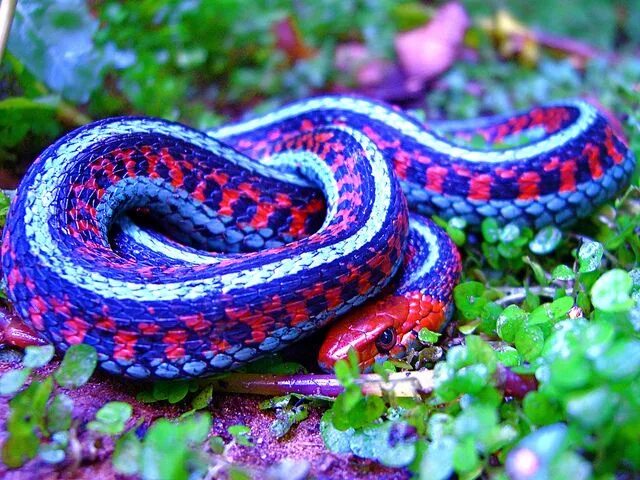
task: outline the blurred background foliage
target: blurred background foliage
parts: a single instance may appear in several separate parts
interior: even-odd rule
[[[429,20],[441,3],[410,0],[330,0],[319,2],[284,0],[260,0],[249,3],[239,0],[141,0],[137,1],[87,0],[20,0],[9,41],[9,54],[0,68],[0,109],[8,113],[0,117],[0,163],[5,167],[18,160],[26,162],[63,130],[105,116],[137,113],[179,120],[197,127],[211,126],[248,110],[272,107],[285,101],[327,91],[359,90],[359,81],[351,70],[337,67],[336,55],[342,45],[363,44],[369,58],[394,63],[396,55],[394,43],[397,33],[419,27]],[[471,19],[462,54],[446,75],[426,82],[420,96],[411,95],[412,106],[426,107],[428,117],[464,117],[525,106],[532,103],[590,92],[605,104],[619,111],[617,87],[633,85],[639,75],[640,3],[634,0],[582,0],[578,2],[469,0],[462,3]],[[541,48],[535,38],[520,49],[503,48],[514,25],[526,34],[539,31],[580,41],[595,52],[579,64],[565,52]],[[407,101],[401,94],[393,100]]]

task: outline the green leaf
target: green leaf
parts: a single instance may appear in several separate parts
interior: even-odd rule
[[[537,358],[541,353],[544,346],[544,335],[541,329],[536,326],[525,325],[525,326],[517,331],[515,338],[515,345],[518,351],[527,362],[531,362]]]
[[[370,424],[381,416],[385,410],[385,405],[381,398],[373,396],[363,396],[360,389],[361,388],[354,384],[347,387],[336,399],[332,407],[333,414],[332,421],[335,427],[342,430],[350,428],[361,428]]]
[[[499,315],[496,325],[497,333],[500,338],[507,342],[514,342],[517,333],[522,327],[528,315],[522,309],[515,305],[510,305]]]
[[[352,378],[355,379],[359,378],[360,373],[359,368],[359,356],[357,351],[354,347],[350,347],[347,353],[347,357],[349,368],[350,366],[351,374]]]
[[[634,303],[630,296],[632,285],[632,279],[626,271],[618,269],[614,269],[606,272],[596,281],[591,290],[591,301],[596,308],[606,312],[622,312],[630,310],[633,307]]]
[[[11,410],[6,426],[8,437],[2,447],[2,458],[5,464],[11,468],[18,468],[37,454],[40,441],[37,433],[44,431],[44,419],[47,403],[53,387],[53,383],[50,376],[39,382],[33,382],[23,391],[17,394],[9,403]]]
[[[296,362],[284,361],[281,355],[277,354],[273,354],[261,358],[248,364],[243,370],[249,373],[262,373],[260,374],[270,373],[278,375],[292,375],[305,372],[305,367]]]
[[[134,429],[126,433],[116,441],[115,447],[112,459],[113,466],[116,471],[124,475],[134,475],[138,473],[140,460],[142,449],[142,444],[136,435]]]
[[[373,372],[379,375],[384,379],[388,379],[389,374],[394,373],[397,371],[396,367],[392,361],[386,360],[381,363],[376,361],[373,365]]]
[[[184,441],[191,446],[198,447],[206,440],[212,423],[210,414],[206,412],[196,412],[198,413],[188,415],[181,419],[178,424],[184,435]]]
[[[466,240],[466,235],[463,229],[456,228],[449,224],[446,229],[446,232],[453,241],[457,246],[461,246],[465,244]]]
[[[457,473],[466,473],[477,469],[480,464],[480,460],[477,453],[473,437],[468,436],[459,441],[455,448],[453,455],[453,464],[454,468]]]
[[[198,479],[205,474],[207,466],[201,454],[202,445],[211,426],[211,418],[209,414],[198,413],[176,422],[172,422],[164,418],[155,421],[148,430],[143,442],[140,456],[139,473],[143,479],[162,479],[167,478],[179,480],[186,480],[191,475]]]
[[[196,410],[201,410],[208,407],[211,404],[213,396],[213,387],[214,386],[210,385],[205,387],[193,398],[192,403],[192,407]]]
[[[496,348],[496,355],[499,362],[503,365],[507,367],[513,367],[517,366],[521,364],[521,357],[517,349],[509,346],[503,346]]]
[[[10,200],[8,196],[4,193],[0,191],[0,227],[4,227],[10,204]],[[0,130],[0,138],[2,138],[2,133]],[[3,294],[0,290],[0,296]]]
[[[421,459],[419,471],[421,480],[445,480],[450,478],[454,471],[454,460],[453,460],[455,449],[457,444],[454,438],[449,436],[443,436],[434,439],[428,446],[426,451]]]
[[[498,223],[496,219],[491,217],[487,217],[482,221],[481,226],[481,230],[484,240],[491,244],[497,243],[499,236],[500,232]]]
[[[618,381],[637,376],[640,372],[640,340],[633,339],[622,339],[617,341],[604,353],[596,357],[595,362],[595,369],[603,378],[613,381]]]
[[[48,430],[54,432],[65,431],[71,428],[73,408],[74,404],[72,398],[63,393],[59,393],[52,401],[47,412],[47,426]]]
[[[229,480],[252,480],[252,477],[250,473],[246,471],[243,468],[233,465],[229,469],[228,474],[229,472]]]
[[[545,286],[549,283],[546,277],[544,269],[542,268],[540,264],[532,260],[527,256],[523,257],[523,261],[530,266],[533,272],[537,282],[540,286]]]
[[[0,378],[0,395],[10,395],[18,391],[24,384],[31,373],[31,369],[27,368],[23,368],[21,369],[16,369],[5,372]]]
[[[86,3],[81,0],[68,0],[64,2],[49,2],[45,0],[22,0],[17,6],[8,44],[8,49],[28,67],[30,71],[54,91],[73,101],[86,102],[89,98],[90,93],[100,86],[105,69],[112,61],[109,55],[97,48],[92,40],[98,29],[98,21],[91,14]]]
[[[500,232],[499,238],[500,242],[505,244],[513,242],[521,236],[521,231],[517,224],[513,223],[510,223],[504,226]]]
[[[498,416],[494,407],[482,404],[473,404],[462,411],[457,417],[454,422],[454,431],[457,438],[463,438],[467,436],[478,438],[488,434],[498,423]]]
[[[529,248],[535,255],[546,255],[554,251],[560,243],[562,239],[562,233],[556,226],[547,226],[540,230],[529,244]]]
[[[51,345],[45,345],[43,346],[27,346],[25,349],[25,355],[23,361],[23,366],[30,368],[38,368],[48,364],[53,357],[54,353],[54,347]]]
[[[534,325],[561,320],[565,318],[573,306],[574,304],[574,299],[568,296],[564,296],[555,300],[554,302],[544,304],[532,311],[527,322],[528,325]]]
[[[61,130],[55,116],[55,106],[41,101],[20,97],[11,97],[0,100],[0,147],[10,149],[14,148],[27,140],[29,136],[47,139],[53,139]],[[6,210],[1,214],[6,218]],[[6,195],[2,203],[6,202]]]
[[[480,316],[483,308],[487,304],[487,299],[483,297],[485,290],[483,283],[472,281],[470,282],[465,282],[458,285],[454,288],[454,300],[457,308],[466,319],[471,320]]]
[[[189,392],[189,382],[176,382],[172,384],[168,394],[167,400],[170,404],[174,404],[182,401],[186,397]]]
[[[498,244],[497,250],[500,255],[508,260],[512,260],[518,258],[522,255],[522,248],[514,243],[502,243],[502,242]]]
[[[173,404],[180,402],[186,397],[190,390],[190,385],[188,381],[158,381],[153,383],[152,389],[144,397],[144,399],[149,401],[150,403],[154,401],[161,401],[165,400]]]
[[[593,390],[572,394],[567,397],[566,409],[570,419],[583,426],[589,429],[597,429],[610,420],[618,406],[617,397],[605,386]]]
[[[95,350],[92,346],[85,344],[71,345],[65,355],[59,367],[53,375],[60,386],[73,389],[84,385],[91,377],[97,365],[97,354]]]
[[[423,343],[427,344],[431,344],[436,343],[441,335],[440,333],[434,332],[426,328],[422,328],[418,333],[418,339]]]
[[[140,473],[143,478],[152,479],[169,478],[179,480],[186,480],[188,476],[188,466],[189,452],[187,445],[183,444],[184,435],[179,425],[163,418],[156,421],[149,429],[145,437],[140,454]]]
[[[88,429],[107,435],[117,435],[124,431],[125,425],[131,416],[132,412],[132,407],[128,403],[115,401],[106,404],[97,411],[94,421],[88,422]]]
[[[227,430],[228,432],[232,436],[236,443],[243,446],[252,447],[253,443],[251,437],[251,431],[249,427],[241,424],[231,425]]]
[[[341,359],[335,363],[334,369],[336,377],[341,384],[345,387],[353,383],[354,379],[350,368],[348,363],[345,360]]]
[[[344,453],[351,453],[350,444],[350,440],[356,431],[352,428],[342,430],[335,427],[332,420],[334,415],[333,410],[328,410],[322,416],[320,424],[320,433],[325,445],[331,452],[344,454]]]
[[[558,405],[551,400],[549,398],[546,394],[538,391],[534,391],[527,394],[523,401],[523,408],[524,412],[530,421],[539,426],[551,424],[561,420],[562,418],[562,413]]]
[[[364,396],[360,402],[361,406],[360,406],[352,411],[351,423],[356,428],[368,425],[379,419],[384,413],[386,409],[384,402],[380,397],[374,396]]]
[[[490,267],[497,270],[501,269],[501,259],[500,255],[496,246],[485,242],[484,241],[481,245],[482,254],[485,259]]]
[[[604,252],[603,246],[598,242],[587,240],[585,240],[578,250],[578,256],[579,272],[584,273],[593,272],[599,268]]]
[[[209,446],[211,450],[214,454],[221,454],[223,453],[225,448],[225,443],[221,436],[213,435],[209,440]]]
[[[290,408],[285,408],[277,409],[276,414],[276,418],[270,426],[270,433],[276,438],[282,438],[290,431],[291,427],[299,423],[307,418],[309,414],[309,410],[306,404],[302,404],[296,405]]]
[[[482,323],[480,319],[476,319],[476,320],[463,324],[458,325],[458,331],[464,335],[469,335],[473,333],[480,325]]]
[[[393,467],[402,467],[407,465],[412,462],[415,456],[415,446],[413,441],[393,438],[395,429],[401,430],[406,427],[404,424],[391,422],[388,421],[381,424],[376,424],[370,425],[361,430],[356,430],[350,439],[349,446],[352,453],[362,458],[367,458],[376,460],[386,466]]]
[[[541,305],[532,311],[529,315],[527,322],[528,325],[536,325],[546,323],[552,321],[554,318],[553,312],[551,310],[551,305],[547,303],[542,305]]]
[[[464,393],[475,394],[481,391],[487,384],[490,377],[490,373],[486,365],[476,364],[474,365],[466,366],[457,371],[451,384],[459,393]]]
[[[574,301],[573,297],[567,296],[562,297],[558,298],[551,303],[550,308],[554,319],[557,320],[564,319],[568,315],[570,311],[574,306]]]
[[[592,466],[585,458],[577,453],[570,451],[564,451],[558,455],[551,465],[549,471],[549,478],[557,479],[564,478],[570,478],[573,480],[588,480],[593,478]]]
[[[481,313],[481,323],[479,327],[482,332],[492,335],[495,335],[497,320],[502,312],[503,308],[495,302],[487,302],[483,309]]]
[[[556,266],[552,272],[552,278],[555,280],[569,281],[574,279],[575,275],[572,269],[565,265],[561,264]]]
[[[53,465],[61,463],[65,458],[65,449],[56,443],[52,442],[50,443],[44,443],[39,446],[38,454],[39,458],[45,462]]]
[[[488,371],[492,373],[496,370],[497,363],[495,350],[479,336],[468,336],[465,340],[468,362],[481,364],[487,367]]]
[[[551,383],[557,388],[565,390],[577,389],[586,385],[589,381],[592,375],[591,369],[589,364],[584,358],[577,354],[575,354],[567,358],[561,358],[557,359],[550,365]]]

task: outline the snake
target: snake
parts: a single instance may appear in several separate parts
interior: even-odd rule
[[[21,317],[61,352],[81,342],[95,347],[99,366],[108,373],[138,379],[176,379],[200,377],[235,369],[330,326],[318,357],[321,368],[329,369],[355,347],[364,365],[405,354],[421,328],[440,329],[452,314],[452,291],[460,276],[461,258],[451,238],[428,217],[461,218],[474,229],[486,218],[538,229],[550,224],[563,227],[589,215],[628,185],[636,163],[624,137],[598,108],[580,99],[545,104],[512,114],[459,121],[422,122],[416,115],[385,103],[350,95],[329,95],[300,100],[263,115],[204,131],[166,120],[144,117],[118,117],[96,121],[70,132],[45,149],[28,169],[10,206],[2,240],[2,266],[7,295]]]

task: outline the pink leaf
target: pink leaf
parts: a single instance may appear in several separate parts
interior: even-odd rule
[[[458,56],[463,40],[465,32],[470,23],[469,17],[461,4],[457,2],[450,2],[440,8],[428,24],[413,30],[399,34],[395,41],[395,47],[399,62],[402,68],[407,75],[407,89],[412,91],[419,90],[424,83],[438,76],[448,69]]]

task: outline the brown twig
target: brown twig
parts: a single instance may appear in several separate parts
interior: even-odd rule
[[[291,393],[329,397],[335,397],[343,391],[343,387],[334,375],[316,374],[294,375],[253,374],[245,373],[234,373],[225,377],[205,382],[212,385],[214,389],[219,392],[265,395],[281,395]],[[429,370],[421,371],[392,373],[386,381],[378,374],[366,374],[361,376],[358,381],[364,394],[381,396],[388,393],[392,394],[397,397],[412,397],[417,394],[429,392],[433,389],[433,371]]]

